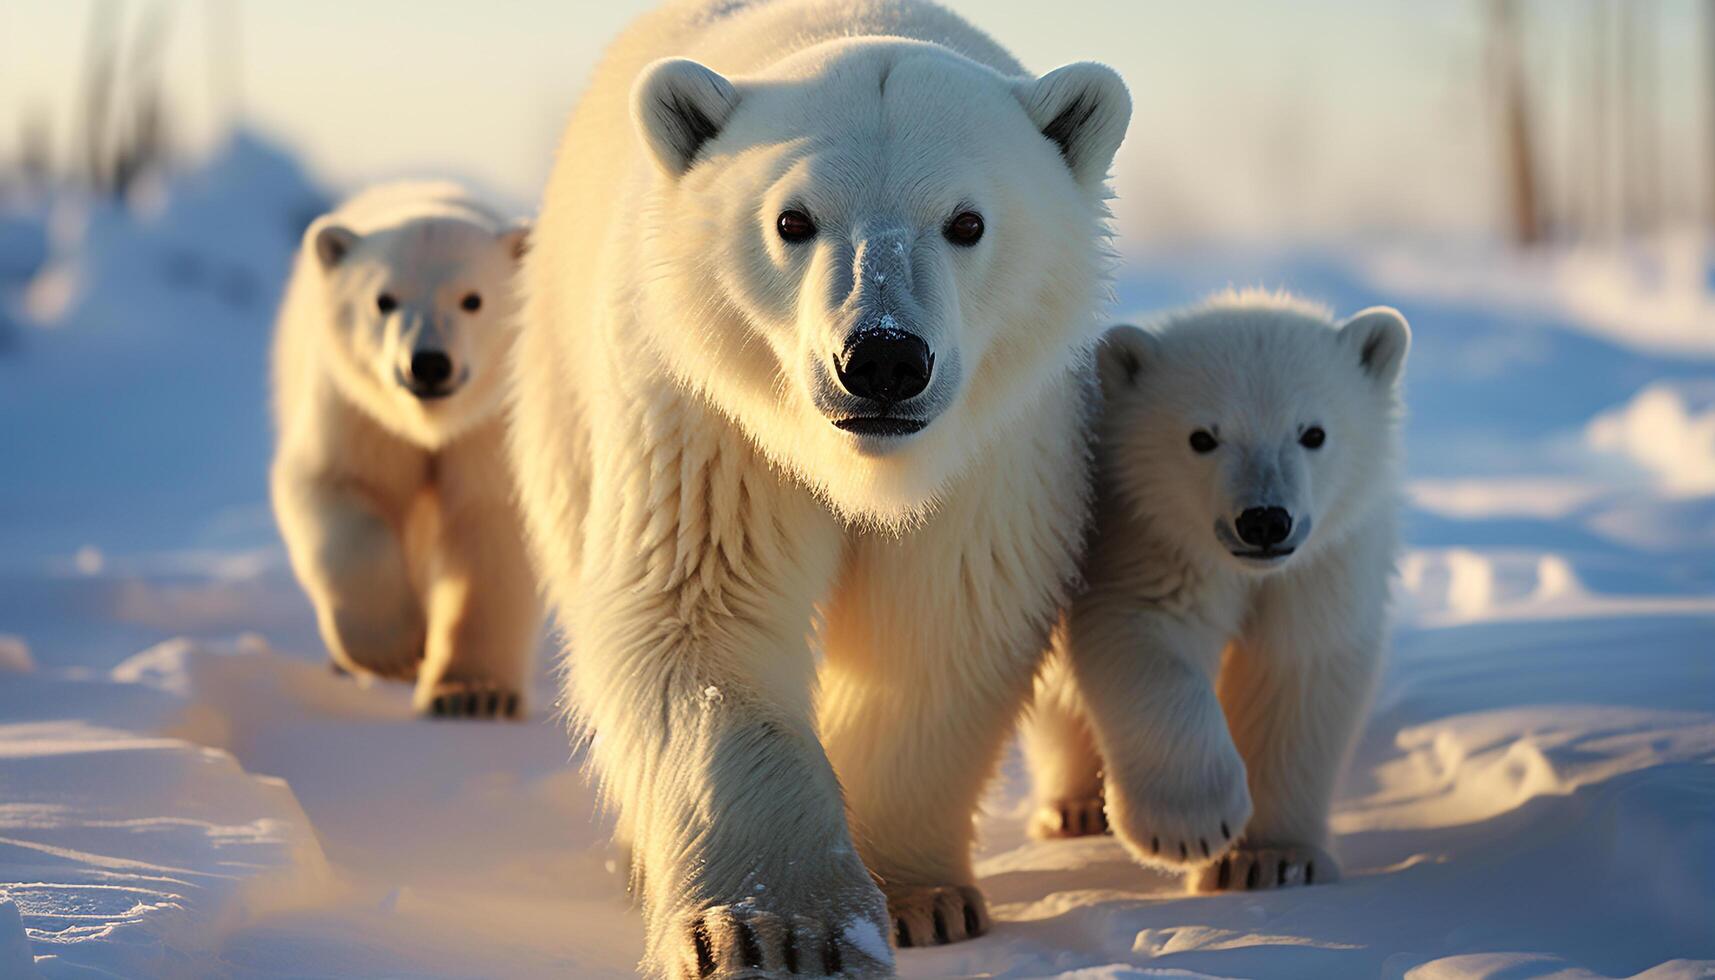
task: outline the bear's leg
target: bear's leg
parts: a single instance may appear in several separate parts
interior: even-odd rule
[[[813,729],[811,694],[815,664],[807,642],[815,611],[838,567],[844,532],[818,503],[735,445],[653,447],[640,436],[599,457],[590,493],[584,568],[573,578],[550,581],[556,601],[569,616],[569,693],[579,720],[591,734],[590,756],[633,854],[648,936],[647,968],[655,976],[736,978],[796,974],[867,978],[893,975],[884,899],[853,848],[837,781]],[[662,489],[654,480],[685,481]]]
[[[1035,838],[1058,838],[1102,834],[1108,830],[1103,800],[1101,761],[1078,688],[1065,660],[1063,632],[1057,632],[1055,647],[1037,680],[1033,698],[1020,730],[1021,743],[1033,789],[1033,809],[1027,830]]]
[[[1335,881],[1341,869],[1330,853],[1329,813],[1336,784],[1367,705],[1381,653],[1387,569],[1384,558],[1364,564],[1347,556],[1329,556],[1324,567],[1269,581],[1260,593],[1244,637],[1235,644],[1221,677],[1220,692],[1233,736],[1246,763],[1256,813],[1229,859],[1206,869],[1191,882],[1192,890],[1260,889]]]
[[[899,946],[923,946],[957,941],[986,933],[991,922],[970,861],[974,817],[980,797],[1028,696],[1056,609],[1051,587],[1031,595],[993,581],[972,584],[965,574],[984,576],[993,539],[965,536],[977,554],[964,555],[939,526],[900,536],[867,535],[860,539],[828,612],[823,635],[827,652],[818,717],[828,751],[846,793],[860,850],[887,895],[895,939]]]
[[[1244,765],[1230,735],[1212,682],[1225,642],[1206,616],[1161,609],[1112,597],[1081,597],[1068,617],[1068,656],[1088,710],[1104,764],[1107,819],[1129,851],[1143,863],[1176,868],[1201,865],[1222,854],[1241,833],[1252,812]]]
[[[418,711],[440,717],[521,717],[541,618],[531,569],[510,501],[503,495],[456,501],[442,516],[433,540],[426,600],[430,616],[426,653],[413,701]]]
[[[294,570],[314,604],[321,634],[334,662],[345,669],[405,681],[416,676],[424,651],[426,628],[422,607],[413,588],[398,527],[403,515],[387,515],[382,503],[353,482],[326,474],[303,474],[277,470],[272,484],[279,523]]]

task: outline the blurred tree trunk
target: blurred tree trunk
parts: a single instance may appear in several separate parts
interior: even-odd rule
[[[1516,0],[1489,0],[1491,75],[1499,97],[1500,147],[1508,210],[1509,232],[1516,245],[1527,246],[1537,244],[1544,239],[1542,204],[1533,143],[1531,108],[1526,86]]]

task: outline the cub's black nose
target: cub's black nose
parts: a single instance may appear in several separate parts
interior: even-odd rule
[[[432,350],[413,352],[410,364],[410,378],[414,385],[431,389],[440,387],[452,378],[452,361],[444,352]]]
[[[933,357],[926,343],[915,335],[895,330],[871,330],[854,335],[846,346],[843,359],[835,359],[835,369],[841,386],[853,396],[887,404],[907,400],[922,392],[928,385],[933,366]]]
[[[1236,531],[1243,542],[1260,549],[1266,549],[1282,543],[1290,536],[1293,524],[1291,514],[1282,507],[1249,507],[1239,515],[1235,522]]]

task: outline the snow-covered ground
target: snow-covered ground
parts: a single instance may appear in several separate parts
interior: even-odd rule
[[[628,976],[641,950],[641,932],[563,732],[551,717],[511,726],[414,721],[403,689],[362,687],[329,674],[265,506],[267,325],[296,231],[327,197],[276,146],[242,135],[206,166],[162,186],[143,218],[66,202],[0,207],[0,977]],[[1000,920],[990,937],[899,958],[906,977],[1715,977],[1715,249],[1681,238],[1615,257],[1576,252],[1521,261],[1479,249],[1405,247],[1132,256],[1119,283],[1120,309],[1147,311],[1232,283],[1291,287],[1345,311],[1389,301],[1412,319],[1409,536],[1391,666],[1340,796],[1336,821],[1347,880],[1298,891],[1185,899],[1174,882],[1131,865],[1114,841],[1025,842],[1019,767],[1010,759],[982,817],[984,883]]]

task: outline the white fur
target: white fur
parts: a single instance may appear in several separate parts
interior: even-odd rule
[[[502,404],[518,306],[513,284],[523,233],[449,183],[399,183],[367,190],[310,225],[296,261],[276,328],[273,373],[278,444],[271,476],[273,502],[294,569],[312,599],[330,656],[348,670],[416,681],[418,708],[491,715],[522,695],[540,617],[504,458]],[[396,372],[406,369],[414,347],[446,350],[464,383],[445,398],[423,401],[402,387]],[[382,292],[398,303],[390,314],[376,306]],[[473,293],[481,299],[476,312],[460,306]]]
[[[1051,836],[1089,803],[1088,785],[1105,789],[1107,818],[1134,854],[1144,861],[1201,869],[1192,882],[1197,888],[1264,887],[1338,877],[1338,867],[1328,853],[1328,813],[1334,784],[1363,712],[1383,647],[1386,598],[1397,545],[1399,381],[1410,333],[1397,312],[1377,308],[1336,326],[1323,311],[1280,296],[1250,293],[1221,297],[1145,331],[1123,326],[1109,333],[1099,359],[1105,403],[1099,434],[1096,515],[1084,589],[1070,607],[1054,664],[1039,683],[1038,709],[1026,732],[1040,809],[1034,829]],[[1235,519],[1252,506],[1281,506],[1293,514],[1290,557],[1266,560],[1241,557]],[[1200,454],[1189,443],[1197,429],[1215,436],[1217,448]],[[1314,425],[1327,432],[1321,448],[1307,448],[1300,439]]]
[[[649,931],[648,970],[696,975],[700,955],[727,976],[749,948],[777,966],[791,947],[803,965],[833,947],[849,977],[891,973],[865,935],[957,938],[986,924],[969,859],[973,807],[1029,686],[1074,562],[1086,506],[1085,379],[1106,265],[1105,173],[1130,111],[1123,87],[1108,69],[1083,64],[1035,81],[984,35],[939,7],[896,0],[781,0],[772,4],[683,3],[645,17],[615,42],[568,127],[526,268],[527,311],[519,355],[513,449],[535,555],[570,645],[569,702],[595,738],[591,757],[631,848]],[[830,362],[853,327],[890,318],[934,347],[936,416],[920,434],[892,440],[847,434],[818,405]],[[980,208],[988,231],[974,248],[951,246],[941,230],[959,208]],[[790,246],[775,232],[777,215],[795,206],[815,215],[816,239]],[[1080,97],[1065,155],[1040,129]]]

